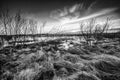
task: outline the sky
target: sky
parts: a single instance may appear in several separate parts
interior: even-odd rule
[[[112,17],[112,20],[117,24],[113,25],[119,27],[120,7],[120,1],[118,0],[7,0],[3,0],[0,2],[1,6],[1,7],[5,7],[10,9],[12,13],[14,13],[19,10],[21,10],[24,14],[24,16],[30,18],[34,19],[38,21],[38,32],[42,23],[42,22],[46,22],[46,24],[43,30],[45,32],[55,32],[53,33],[60,31],[60,32],[65,30],[68,31],[73,29],[74,30],[79,28],[79,22],[82,21],[96,17],[99,18],[99,22],[105,20],[106,17]]]

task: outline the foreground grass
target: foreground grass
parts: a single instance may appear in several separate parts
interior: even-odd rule
[[[70,46],[67,48],[63,45],[62,44],[66,42],[58,40],[60,42],[56,42],[56,44],[54,44],[54,40],[52,43],[48,41],[49,42],[45,42],[45,44],[37,43],[29,44],[25,46],[26,45],[19,45],[12,47],[14,46],[7,46],[1,49],[0,52],[0,66],[1,64],[0,71],[0,79],[3,80],[119,80],[120,78],[120,45],[115,43],[117,43],[117,41],[112,41],[106,42],[108,43],[103,42],[99,44],[90,46],[81,44],[78,44],[73,42],[72,44],[67,44]]]

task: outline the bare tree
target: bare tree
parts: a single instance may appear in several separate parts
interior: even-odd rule
[[[95,20],[96,19],[92,19],[87,25],[84,25],[82,22],[80,26],[80,32],[81,30],[80,35],[81,33],[84,39],[87,43],[87,44],[91,45],[91,38],[93,37],[92,33],[93,35],[93,31]]]
[[[5,29],[3,29],[5,33],[3,34],[7,35],[11,35],[11,27],[12,27],[11,23],[13,19],[12,15],[11,17],[10,15],[10,11],[7,9],[3,9],[5,10],[1,9],[1,14],[0,12],[1,18],[1,25],[3,25],[3,28]]]
[[[10,11],[7,9],[2,9],[0,13],[0,20],[1,34],[6,35],[16,35],[18,36],[14,36],[13,39],[15,42],[20,40],[20,36],[19,38],[18,35],[23,34],[28,34],[30,31],[32,34],[36,32],[37,28],[36,30],[37,24],[36,26],[37,23],[33,20],[31,18],[31,22],[29,19],[22,17],[22,14],[20,10],[18,11],[13,15],[11,15]],[[24,39],[25,41],[25,37],[24,35]]]
[[[41,41],[43,41],[42,36],[43,33],[42,32],[47,22],[45,21],[41,23],[43,24],[40,26],[40,32],[41,36],[39,37],[41,37]]]
[[[94,32],[93,30],[94,37],[97,41],[103,39],[103,37],[104,39],[103,34],[106,34],[107,33],[110,26],[109,24],[110,20],[110,18],[107,18],[105,23],[102,25],[97,24],[95,27]]]
[[[29,29],[31,34],[37,34],[37,21],[33,20],[34,19],[29,19]],[[33,37],[34,42],[35,41],[35,37]]]
[[[91,20],[87,26],[86,28],[86,24],[85,26],[82,22],[80,26],[80,32],[81,30],[80,35],[81,33],[84,39],[87,43],[87,44],[91,45],[92,44],[91,41],[96,40],[96,41],[100,40],[104,38],[103,35],[103,34],[107,33],[107,32],[109,28],[109,23],[110,19],[108,18],[107,18],[105,23],[103,25],[95,24],[96,19],[94,18],[95,19],[91,19]]]

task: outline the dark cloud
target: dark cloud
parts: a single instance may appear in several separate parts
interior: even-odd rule
[[[70,8],[72,6],[76,4],[83,3],[83,2],[85,3],[84,6],[87,7],[83,10],[88,10],[88,8],[91,4],[91,3],[96,2],[93,6],[92,4],[92,9],[91,12],[97,11],[98,10],[102,8],[111,7],[118,7],[119,9],[120,5],[120,1],[118,0],[2,0],[1,2],[0,0],[0,5],[2,5],[4,7],[10,8],[13,12],[17,10],[22,10],[23,12],[27,12],[29,14],[36,15],[34,16],[46,17],[44,18],[49,17],[50,13],[59,9],[62,10],[60,9],[64,9],[64,7],[66,7]],[[78,12],[77,10],[76,12]],[[119,10],[118,11],[119,13]]]
[[[77,3],[86,2],[87,3],[86,6],[90,5],[88,4],[90,3],[94,1],[95,0],[10,0],[6,1],[8,0],[4,0],[0,2],[2,3],[2,5],[6,7],[8,7],[12,9],[21,9],[31,12],[49,12],[49,11],[61,8],[65,6],[70,6]]]
[[[62,9],[58,9],[54,11],[51,13],[51,17],[55,19],[62,20],[66,19],[67,20],[72,20],[73,17],[73,19],[87,16],[91,14],[98,13],[96,14],[101,14],[103,16],[103,13],[105,14],[104,15],[106,15],[110,12],[116,12],[117,11],[118,13],[119,9],[119,4],[118,0],[113,0],[115,1],[109,0],[103,0],[105,1],[101,0],[96,0],[92,1],[84,0],[80,3],[77,3],[69,7],[65,7]],[[105,11],[105,13],[104,12],[101,12],[99,11]]]
[[[97,0],[97,4],[96,2],[94,9],[98,10],[102,8],[118,8],[117,12],[118,11],[120,11],[120,0]]]

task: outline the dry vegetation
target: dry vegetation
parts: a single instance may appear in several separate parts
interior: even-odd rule
[[[109,41],[109,44],[107,41],[105,44],[105,42],[95,45],[90,46],[88,45],[73,44],[68,43],[69,48],[67,49],[64,48],[63,42],[61,42],[56,46],[53,44],[48,44],[47,42],[47,45],[39,43],[35,44],[35,43],[27,45],[27,47],[23,47],[22,45],[18,45],[13,47],[9,46],[5,47],[0,50],[0,62],[1,66],[0,75],[1,80],[119,80],[120,78],[120,53],[119,55],[120,49],[120,44],[114,44],[118,42],[116,41]],[[69,45],[73,45],[72,47]]]
[[[108,39],[101,36],[102,38],[98,40],[96,37],[98,36],[91,36],[87,35],[87,37],[83,35],[85,39],[85,42],[79,42],[75,43],[76,39],[57,39],[34,43],[28,44],[21,44],[5,46],[1,47],[0,52],[0,79],[3,80],[120,80],[120,45],[118,40],[113,38],[114,39]],[[101,33],[101,34],[107,29],[106,26],[108,27],[105,23],[105,27],[99,31],[98,28],[94,34]],[[91,38],[95,39],[94,40],[93,43],[88,44]],[[90,27],[90,32],[87,32],[87,34],[91,32],[92,32]],[[31,25],[33,24],[31,21]],[[7,35],[7,31],[5,31],[6,33]],[[17,31],[15,31],[16,33],[17,35]]]

